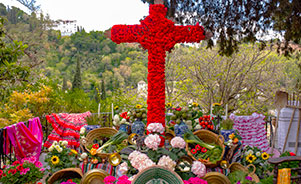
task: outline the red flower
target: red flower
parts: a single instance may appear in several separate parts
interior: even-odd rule
[[[296,156],[296,154],[292,152],[288,153],[291,155],[289,156]]]
[[[99,145],[97,144],[93,144],[92,148],[97,149],[99,148]]]
[[[12,173],[13,168],[12,170],[11,168],[8,172],[8,174]]]
[[[206,153],[207,151],[207,150],[204,146],[201,150],[202,153]]]
[[[72,179],[68,179],[70,180],[67,180],[67,182],[73,182]]]
[[[37,184],[42,184],[42,182],[38,182]]]
[[[21,163],[17,160],[18,161],[13,162],[13,164],[11,165],[15,166]]]
[[[3,170],[0,170],[0,176],[2,176],[3,172]]]
[[[174,110],[178,111],[181,111],[181,107],[177,108]]]
[[[6,173],[2,173],[4,174],[1,176],[6,177],[7,176]]]
[[[15,168],[19,171],[22,171],[24,169],[22,164],[18,166]]]
[[[201,150],[201,147],[198,143],[195,147],[195,148],[197,151]]]
[[[198,153],[197,152],[197,150],[195,149],[191,149],[191,153],[194,154]]]
[[[3,169],[7,168],[6,167],[6,165],[3,165]]]
[[[15,169],[13,169],[11,173],[12,173],[12,175],[16,174],[17,170]]]

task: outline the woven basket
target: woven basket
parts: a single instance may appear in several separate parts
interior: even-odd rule
[[[83,176],[82,170],[79,168],[65,168],[67,169],[63,169],[56,172],[48,179],[48,184],[53,184],[54,182],[63,178],[82,178]]]
[[[88,146],[93,144],[93,141],[96,139],[101,139],[105,137],[103,136],[111,136],[115,135],[118,131],[117,130],[112,128],[105,127],[103,128],[99,128],[92,130],[87,134],[85,138],[81,139],[81,143],[85,148],[86,150],[90,152],[90,149],[88,149]],[[108,153],[97,153],[97,156],[101,158],[107,158],[112,154]]]
[[[110,175],[105,171],[101,169],[95,169],[88,171],[83,177],[81,181],[81,184],[104,184],[104,179],[107,175],[108,176]]]
[[[222,152],[220,157],[216,163],[215,164],[209,161],[201,161],[207,166],[205,167],[212,168],[217,167],[222,159],[225,151],[224,142],[224,138],[222,135],[218,135],[208,130],[199,130],[194,132],[194,135],[197,135],[200,139],[206,143],[211,144],[213,143],[221,147],[222,148]],[[197,160],[192,154],[189,149],[189,145],[187,143],[186,145],[186,149],[187,153],[193,160]]]
[[[132,182],[132,184],[145,184],[151,181],[157,180],[157,182],[160,181],[159,183],[178,184],[184,184],[183,181],[179,175],[175,172],[164,167],[158,166],[151,166],[141,171],[137,174]]]
[[[218,172],[208,172],[204,177],[203,179],[207,181],[208,183],[209,184],[231,184],[230,180],[223,174],[222,174]]]
[[[235,162],[231,164],[230,163],[229,170],[230,168],[230,172],[232,172],[240,170],[246,173],[248,173],[248,176],[252,177],[253,181],[257,182],[256,183],[260,182],[260,181],[259,177],[255,174],[256,168],[253,164],[250,164],[247,166],[246,167],[239,163]],[[249,172],[249,167],[253,167],[253,171],[251,172]]]

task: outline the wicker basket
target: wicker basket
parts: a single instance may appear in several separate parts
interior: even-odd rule
[[[65,168],[67,169],[63,169],[56,172],[48,179],[48,184],[53,184],[54,182],[63,178],[82,178],[83,176],[82,170],[79,168]]]
[[[197,135],[200,139],[206,143],[210,144],[213,143],[221,147],[222,148],[222,152],[220,158],[215,164],[209,161],[201,161],[207,166],[205,167],[213,168],[218,166],[223,157],[225,151],[224,142],[224,138],[222,135],[218,135],[208,130],[199,130],[194,132],[194,135]],[[187,153],[193,160],[197,160],[191,153],[189,149],[189,145],[187,143],[186,145],[186,149]]]
[[[151,181],[157,180],[156,182],[172,184],[183,184],[183,181],[179,175],[175,172],[164,167],[158,166],[153,166],[146,168],[137,174],[132,182],[132,184],[145,184]]]
[[[106,176],[109,176],[109,174],[105,171],[101,169],[94,169],[89,171],[83,176],[83,177],[81,181],[81,184],[104,184],[104,181],[103,181]]]
[[[209,184],[231,184],[230,180],[223,174],[222,174],[218,172],[208,172],[204,177],[203,179],[207,181],[208,183]]]
[[[248,176],[252,177],[253,181],[257,182],[256,183],[260,182],[260,181],[259,177],[255,174],[256,168],[253,164],[250,164],[246,167],[239,163],[235,162],[231,164],[230,163],[229,170],[230,168],[230,172],[232,172],[240,170],[246,173],[248,173]],[[249,167],[253,167],[253,171],[251,172],[249,172]]]
[[[90,131],[85,138],[81,139],[81,143],[85,148],[86,150],[90,152],[90,149],[88,149],[88,146],[93,144],[93,141],[96,139],[101,139],[105,137],[103,136],[111,136],[115,135],[118,131],[117,130],[112,128],[105,127],[103,128],[98,128]],[[108,153],[97,153],[97,156],[101,158],[107,158],[112,154]]]

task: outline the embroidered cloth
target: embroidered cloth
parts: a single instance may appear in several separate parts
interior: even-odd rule
[[[11,143],[14,148],[15,155],[17,159],[18,160],[22,160],[23,158],[35,156],[38,161],[41,152],[41,148],[43,139],[43,133],[42,128],[39,117],[31,119],[28,123],[28,127],[22,122],[6,127],[7,132],[7,136],[10,140]]]

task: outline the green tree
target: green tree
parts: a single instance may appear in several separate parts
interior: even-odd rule
[[[284,37],[286,44],[278,47],[286,51],[287,54],[290,49],[289,41],[300,44],[301,40],[301,32],[300,28],[301,22],[300,16],[301,10],[301,5],[300,0],[239,0],[241,1],[226,0],[164,0],[164,4],[168,9],[167,17],[174,18],[178,23],[185,24],[194,24],[199,21],[206,29],[214,33],[220,48],[219,50],[221,54],[230,55],[234,53],[239,48],[238,45],[243,42],[247,42],[264,41],[262,35],[267,35],[272,30]],[[153,4],[155,0],[140,0],[143,2]],[[213,42],[211,39],[209,46],[213,46]]]
[[[74,79],[72,85],[72,90],[79,89],[83,88],[82,87],[81,72],[81,68],[80,61],[78,58],[77,63],[76,70],[74,75]]]
[[[230,113],[234,111],[248,114],[255,111],[266,111],[268,107],[272,107],[274,94],[282,85],[281,81],[285,80],[286,76],[283,69],[287,60],[270,50],[265,50],[261,51],[257,45],[242,45],[240,53],[236,53],[229,57],[221,56],[218,52],[218,47],[207,51],[203,46],[202,48],[182,47],[176,48],[169,58],[173,65],[168,65],[167,72],[167,90],[173,89],[174,94],[172,97],[177,99],[171,99],[171,101],[189,102],[191,100],[195,101],[202,105],[205,109],[209,110],[212,103],[219,103],[228,104]]]
[[[27,83],[30,72],[29,68],[27,66],[23,66],[19,63],[18,62],[18,58],[24,54],[24,50],[27,46],[22,44],[22,42],[19,42],[15,40],[13,42],[9,43],[5,42],[5,31],[3,27],[4,19],[0,17],[0,97],[1,101],[6,100],[6,97],[11,93],[12,89],[25,83]]]

